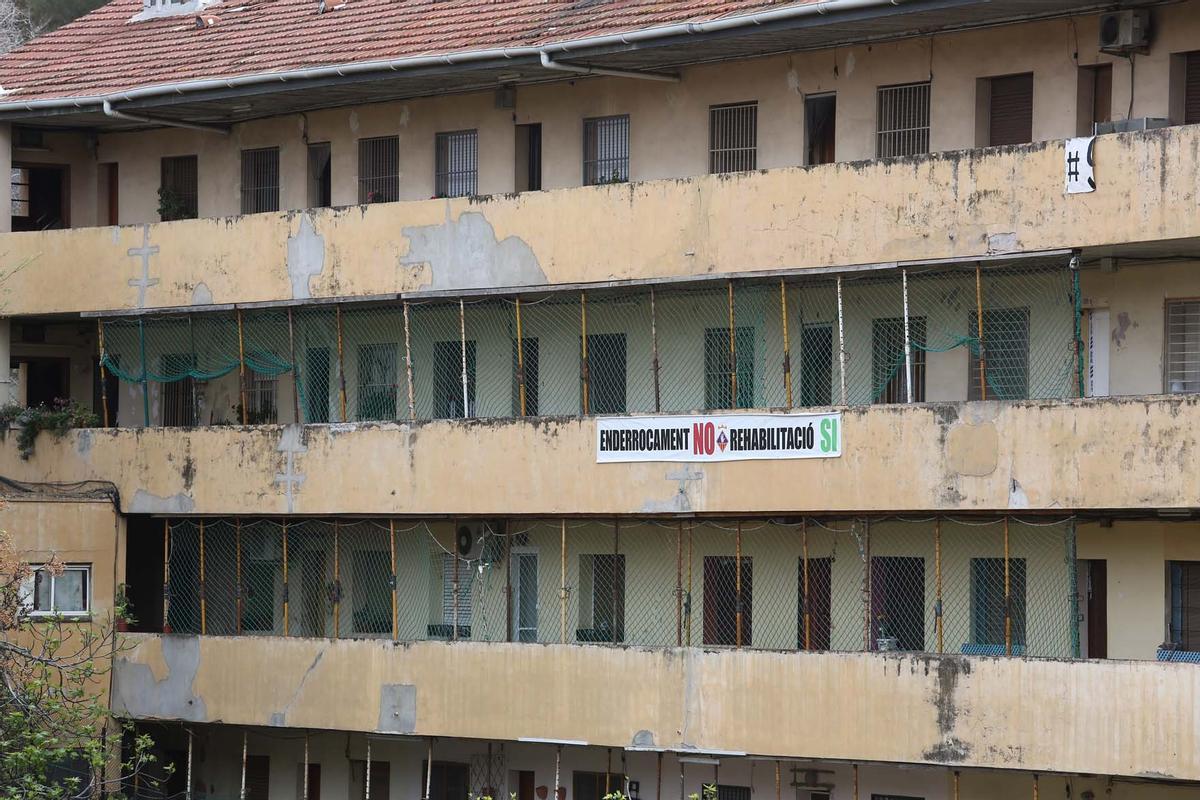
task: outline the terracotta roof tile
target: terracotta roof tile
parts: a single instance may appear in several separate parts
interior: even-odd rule
[[[317,0],[223,0],[202,12],[218,19],[211,27],[197,28],[192,15],[129,21],[142,10],[142,0],[114,0],[99,9],[0,58],[0,81],[4,102],[103,95],[151,85],[422,55],[435,55],[479,49],[528,46],[687,21],[703,21],[761,9],[809,3],[816,0],[327,0],[327,12],[317,14]]]

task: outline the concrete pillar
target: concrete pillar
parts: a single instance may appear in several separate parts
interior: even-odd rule
[[[11,123],[0,123],[0,233],[6,233],[11,232],[11,179],[7,181],[3,180],[4,176],[10,176],[12,165],[12,138]],[[7,370],[7,359],[2,363]]]
[[[0,407],[16,401],[17,387],[12,378],[11,361],[11,320],[7,318],[0,318]]]

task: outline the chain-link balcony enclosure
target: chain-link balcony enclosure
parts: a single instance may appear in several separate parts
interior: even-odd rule
[[[100,323],[101,367],[135,387],[111,418],[106,396],[99,412],[122,425],[208,425],[448,419],[468,417],[570,416],[742,409],[779,409],[880,403],[1073,397],[1079,393],[1079,297],[1076,276],[1061,259],[992,266],[915,267],[821,275],[485,296],[306,305],[102,319]]]
[[[926,519],[647,520],[422,521],[379,519],[184,519],[163,521],[162,534],[167,561],[164,617],[171,632],[199,634],[601,644],[658,647],[695,646],[775,650],[896,651],[1069,658],[1079,655],[1074,521],[1008,517],[996,519],[933,517]]]

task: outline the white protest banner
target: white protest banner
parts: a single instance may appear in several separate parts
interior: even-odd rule
[[[841,455],[841,413],[797,414],[750,415],[746,414],[625,417],[601,418],[597,420],[597,463],[666,462],[705,462],[823,458],[835,458]]]

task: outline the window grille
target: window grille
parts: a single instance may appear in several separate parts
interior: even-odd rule
[[[1195,124],[1200,123],[1200,51],[1196,51],[1186,54],[1185,59],[1184,117],[1184,124]]]
[[[921,82],[902,85],[882,87],[878,88],[877,145],[877,157],[883,158],[928,153],[930,146],[930,82]]]
[[[11,171],[11,215],[15,217],[27,217],[31,216],[30,205],[30,171],[26,168],[15,167]]]
[[[704,346],[705,360],[705,408],[711,410],[754,407],[754,363],[755,328],[738,326],[734,336],[737,388],[734,398],[730,364],[730,340],[728,328],[705,328]]]
[[[159,205],[160,216],[163,221],[183,219],[195,219],[198,215],[198,160],[196,155],[166,157],[161,159],[161,175]]]
[[[757,101],[710,107],[710,173],[719,173],[752,170],[757,168]]]
[[[278,377],[250,370],[248,377],[249,381],[248,392],[248,416],[252,424],[275,424],[278,420]]]
[[[360,204],[366,204],[399,201],[399,138],[394,136],[359,139],[358,199]]]
[[[472,592],[475,574],[475,569],[470,562],[462,561],[454,554],[442,553],[442,572],[443,584],[441,600],[442,614],[442,623],[452,627],[455,623],[455,584],[457,580],[457,623],[460,629],[459,636],[463,636],[462,629],[469,629],[472,623]]]
[[[162,424],[167,427],[178,426],[193,426],[198,423],[197,416],[196,387],[194,378],[189,374],[196,369],[197,361],[193,353],[172,353],[163,355],[161,360],[163,375],[186,375],[183,379],[164,383],[162,390]]]
[[[1192,561],[1169,561],[1168,566],[1168,599],[1170,610],[1167,639],[1169,643],[1183,650],[1193,652],[1200,650],[1200,562]]]
[[[329,207],[332,203],[331,188],[331,146],[328,142],[309,144],[308,151],[308,207],[313,208],[320,208]]]
[[[436,193],[438,197],[453,197],[472,196],[477,194],[478,168],[478,146],[476,129],[452,132],[438,133],[436,137]]]
[[[1173,393],[1191,393],[1200,392],[1200,300],[1168,301],[1166,310],[1166,391]]]
[[[872,395],[875,403],[904,403],[908,400],[906,351],[903,318],[873,319],[872,340]],[[926,332],[926,317],[909,317],[909,331],[913,372],[913,401],[925,402]]]
[[[278,211],[280,199],[280,181],[279,148],[273,147],[259,149],[243,150],[241,154],[241,213],[246,214]]]
[[[398,346],[393,343],[360,345],[358,352],[358,419],[363,420],[390,420],[396,418],[397,391],[397,363],[399,356]]]
[[[585,185],[593,185],[622,182],[629,180],[629,137],[630,121],[628,115],[584,119],[583,181]]]
[[[979,645],[1004,646],[1006,642],[1005,573],[1003,557],[971,558],[971,643]],[[1007,616],[1011,626],[1011,640],[1014,647],[1024,647],[1026,640],[1026,559],[1012,557],[1009,561],[1009,594],[1011,601]]]

